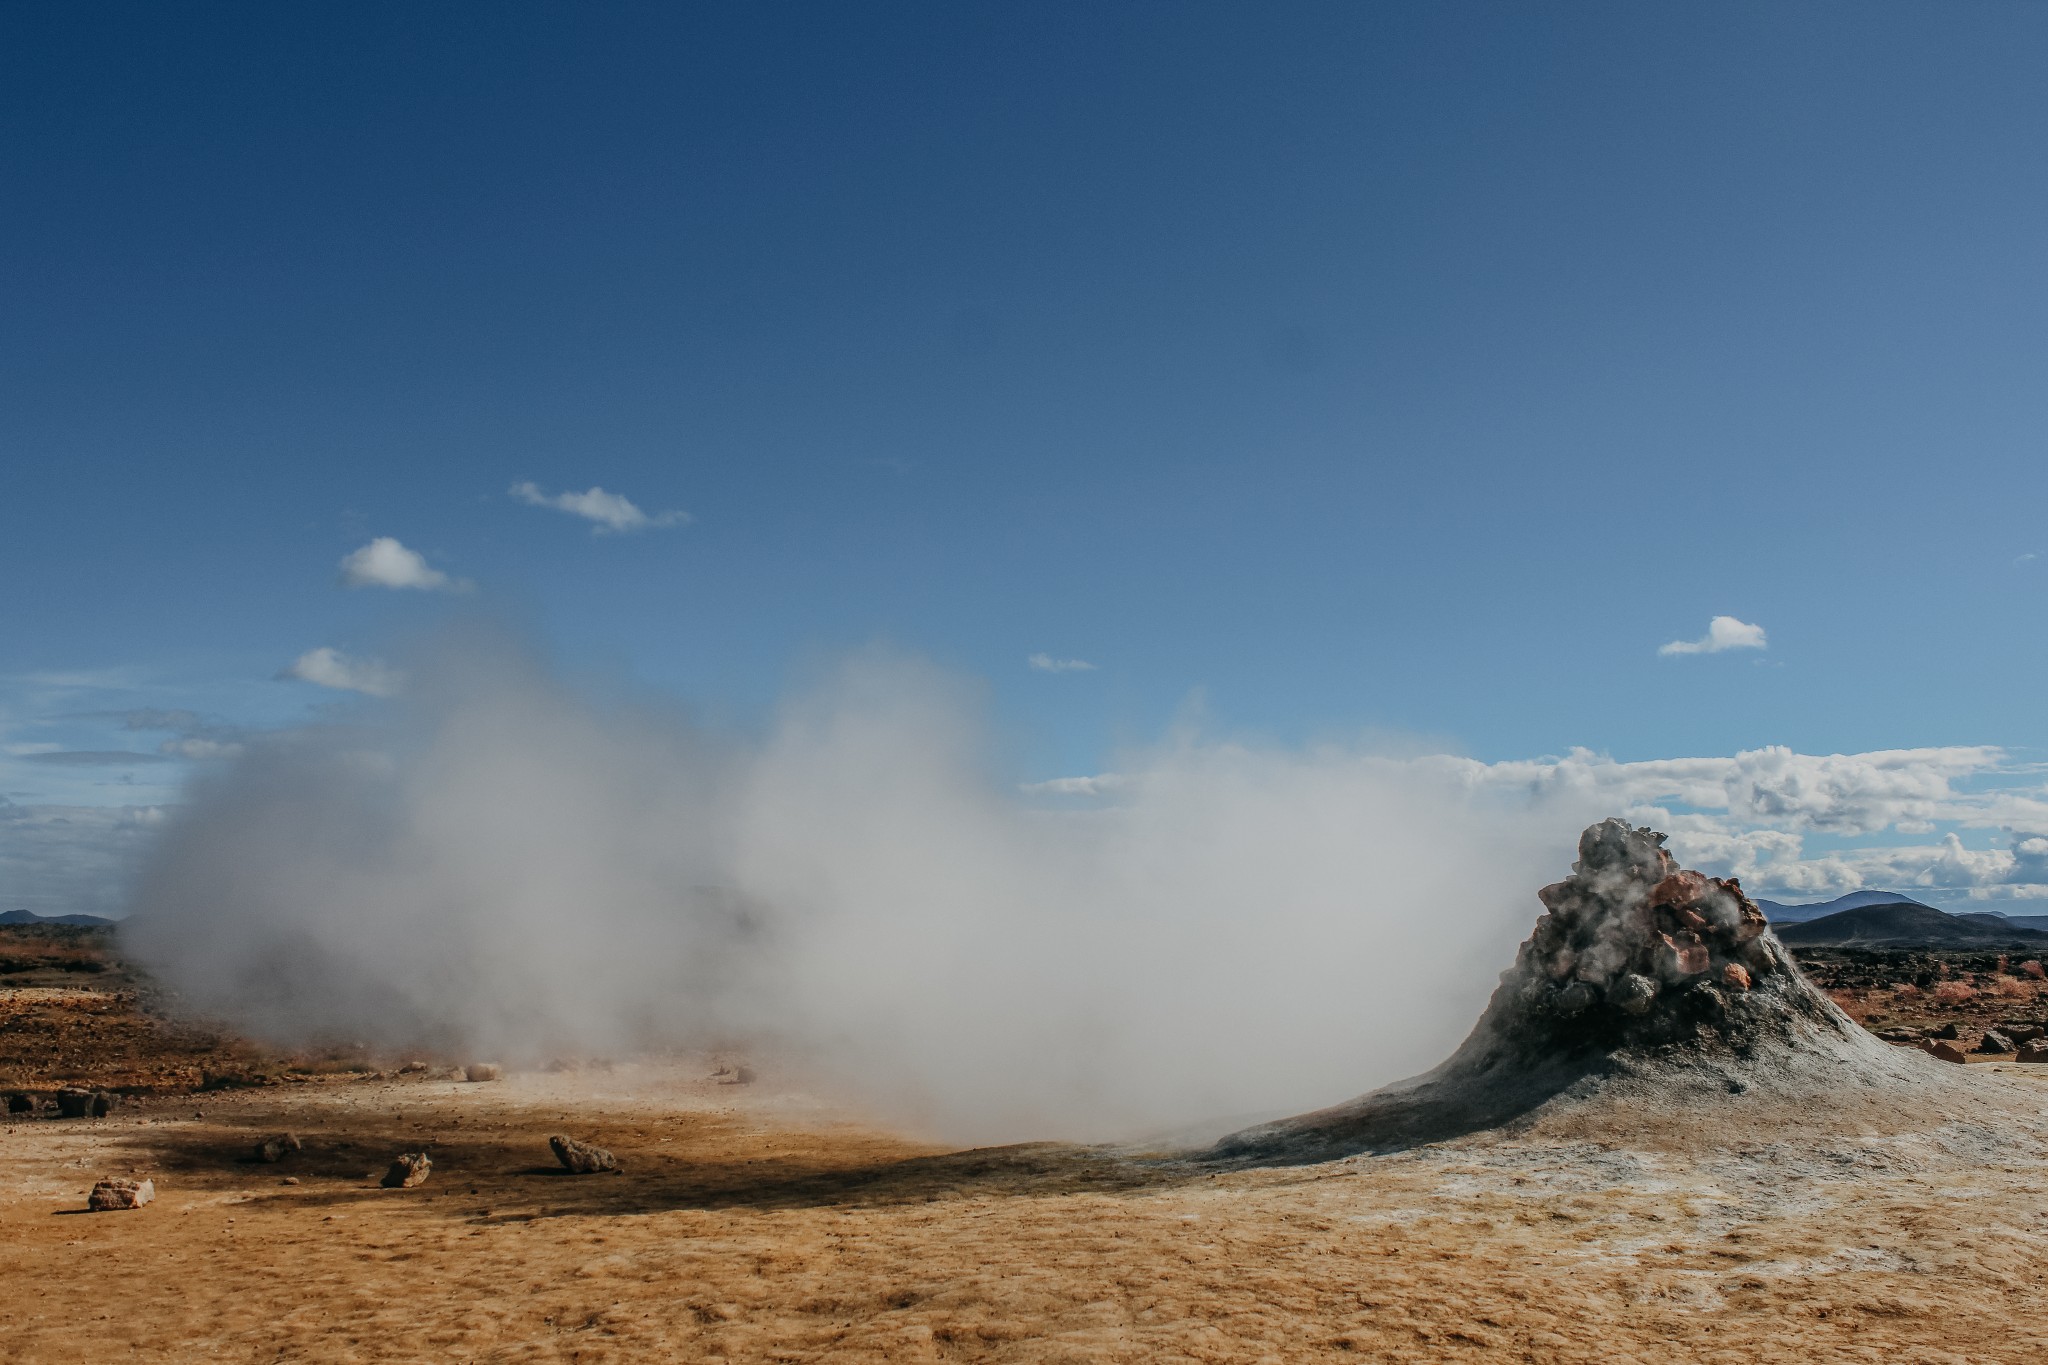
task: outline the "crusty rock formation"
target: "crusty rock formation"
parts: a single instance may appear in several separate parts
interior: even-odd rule
[[[1612,818],[1584,831],[1571,876],[1538,892],[1545,910],[1467,1040],[1437,1069],[1336,1107],[1233,1134],[1209,1150],[1215,1159],[1317,1160],[1364,1151],[1389,1150],[1521,1121],[1552,1103],[1625,1092],[1639,1108],[1761,1090],[1787,1097],[1818,1095],[1844,1086],[1896,1084],[1925,1073],[1925,1056],[1889,1047],[1871,1036],[1807,981],[1738,882],[1683,869],[1663,847],[1665,835]]]
[[[1537,893],[1546,910],[1503,983],[1512,986],[1517,1023],[1567,1047],[1602,1038],[1618,1044],[1676,1041],[1704,1029],[1741,1029],[1751,1011],[1733,1006],[1755,988],[1771,992],[1772,1005],[1808,1010],[1825,997],[1803,985],[1789,956],[1769,933],[1766,919],[1737,883],[1682,869],[1662,845],[1665,836],[1612,818],[1584,832],[1572,876]]]
[[[424,1153],[405,1153],[394,1159],[381,1181],[384,1188],[410,1188],[425,1182],[432,1169],[431,1159]]]
[[[612,1153],[606,1149],[581,1142],[563,1135],[554,1135],[549,1138],[549,1144],[560,1164],[571,1173],[584,1174],[604,1172],[619,1172],[622,1168]]]
[[[96,1182],[88,1197],[88,1210],[96,1212],[140,1208],[153,1200],[155,1192],[152,1180],[137,1181],[121,1178],[111,1178]]]

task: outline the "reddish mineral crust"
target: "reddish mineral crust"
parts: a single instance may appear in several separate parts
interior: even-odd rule
[[[1548,982],[1547,1003],[1559,1016],[1575,1016],[1604,1003],[1639,1016],[1657,997],[1702,982],[1746,992],[1756,979],[1777,969],[1772,955],[1760,941],[1768,922],[1737,881],[1682,868],[1662,846],[1663,836],[1616,819],[1589,828],[1581,839],[1580,858],[1571,877],[1538,893],[1546,909],[1526,949],[1540,982]]]

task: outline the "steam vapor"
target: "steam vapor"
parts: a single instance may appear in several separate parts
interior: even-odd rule
[[[126,934],[130,947],[191,1003],[284,1044],[337,1037],[526,1061],[669,1046],[748,1045],[904,1124],[957,1140],[1122,1136],[1298,1111],[1416,1071],[1445,1053],[1482,1007],[1586,811],[1560,798],[1511,797],[1460,783],[1453,769],[1352,750],[1274,751],[1182,737],[1122,759],[1110,804],[1076,811],[1000,778],[971,686],[910,659],[866,653],[785,706],[762,739],[705,732],[664,707],[592,701],[516,647],[470,640],[407,667],[412,686],[358,723],[270,736],[193,786],[144,865]]]

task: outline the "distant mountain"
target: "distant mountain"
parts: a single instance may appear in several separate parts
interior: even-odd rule
[[[1805,904],[1782,903],[1760,898],[1755,902],[1771,922],[1788,924],[1810,921],[1846,910],[1886,904],[1923,904],[1901,893],[1879,890],[1864,890],[1849,893],[1825,902]]]
[[[53,916],[43,916],[27,910],[18,909],[0,913],[0,925],[50,925],[76,927],[103,927],[112,925],[117,922],[108,918],[85,914],[69,914]]]
[[[1986,914],[1954,915],[1915,902],[1901,901],[1892,903],[1858,906],[1806,922],[1786,924],[1776,930],[1779,939],[1790,946],[1825,946],[1875,948],[1989,948],[2018,946],[2036,949],[2048,947],[2048,932],[2014,925],[2004,917]]]
[[[2048,915],[2009,916],[1997,911],[1981,911],[1977,912],[1960,912],[1958,917],[1987,923],[1998,926],[2007,926],[2048,931]]]

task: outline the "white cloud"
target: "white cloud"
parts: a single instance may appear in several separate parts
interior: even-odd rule
[[[1402,759],[1360,755],[1351,762],[1431,773],[1466,790],[1561,813],[1567,825],[1616,814],[1669,833],[1673,851],[1689,864],[1740,878],[1752,892],[1778,897],[1821,898],[1870,887],[1976,899],[2039,899],[2048,893],[2048,789],[2026,783],[2039,777],[1994,746],[1961,746],[1813,756],[1773,745],[1729,756],[1621,762],[1581,749],[1560,758],[1485,762],[1442,754]],[[1031,795],[1123,798],[1134,791],[1133,778],[1111,773],[1026,784]],[[1999,848],[1964,842],[1956,829],[1998,832]],[[1938,834],[1932,842],[1912,843],[1882,837]],[[1854,844],[1810,849],[1809,841]]]
[[[375,660],[352,658],[331,647],[320,647],[303,654],[278,676],[282,678],[304,681],[332,689],[357,692],[378,697],[389,697],[401,690],[403,679],[398,672]]]
[[[1744,822],[1841,835],[1864,835],[1891,827],[1922,833],[1938,822],[1982,816],[1988,796],[1964,796],[1953,784],[1961,778],[1999,771],[2005,764],[2004,750],[1989,745],[1880,751],[1848,755],[1803,755],[1783,746],[1770,746],[1725,757],[1663,759],[1624,763],[1579,749],[1561,759],[1514,760],[1488,765],[1453,758],[1438,761],[1470,764],[1475,782],[1521,787],[1546,797],[1574,794],[1622,806],[1647,807],[1674,804],[1698,810],[1721,810]]]
[[[1672,641],[1660,647],[1658,653],[1663,656],[1714,653],[1732,649],[1752,648],[1761,649],[1767,646],[1766,631],[1759,625],[1745,623],[1732,616],[1720,615],[1712,618],[1706,635],[1695,641]]]
[[[163,754],[122,750],[55,750],[37,752],[20,756],[24,761],[54,766],[71,767],[133,766],[139,764],[154,764],[169,761]]]
[[[1076,658],[1057,658],[1042,651],[1028,656],[1027,663],[1033,670],[1056,673],[1079,671],[1094,671],[1097,666],[1090,662]]]
[[[199,761],[230,759],[239,756],[245,747],[239,742],[196,736],[185,736],[164,741],[159,747],[159,752],[168,757]]]
[[[343,558],[340,562],[344,583],[351,587],[373,586],[399,589],[467,591],[472,585],[431,567],[422,556],[391,537],[378,537]]]
[[[509,489],[510,494],[529,505],[553,509],[591,521],[596,534],[625,533],[685,524],[692,520],[688,513],[676,510],[649,515],[623,495],[609,492],[595,485],[583,493],[565,491],[551,496],[531,482],[518,482]]]
[[[1035,795],[1097,797],[1107,795],[1126,784],[1121,774],[1107,773],[1090,776],[1075,776],[1055,778],[1033,783],[1022,784],[1021,791]]]

